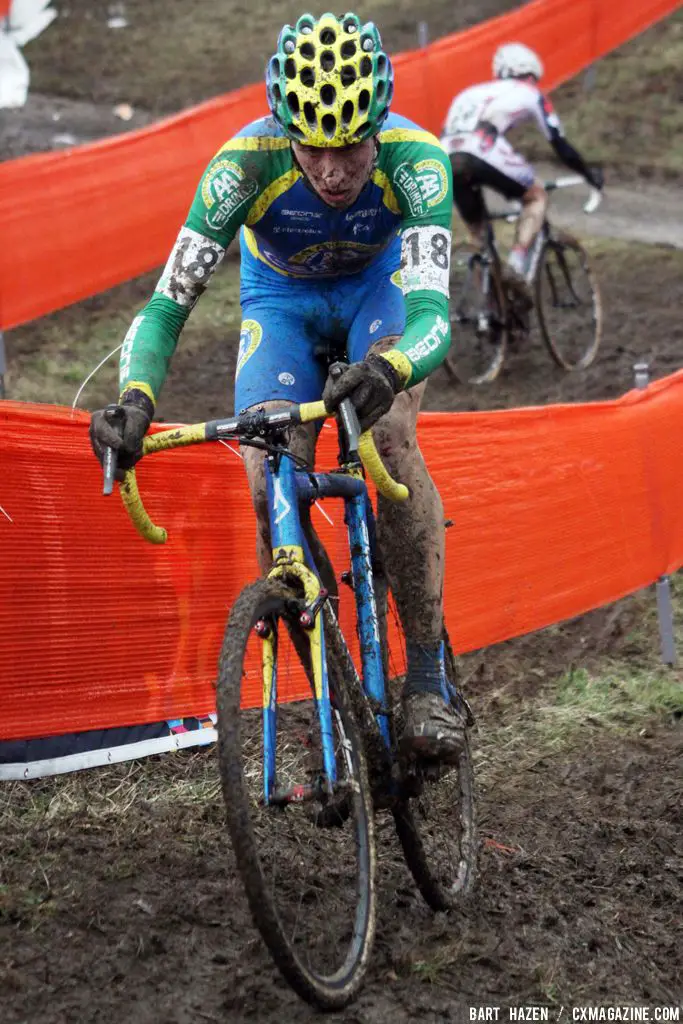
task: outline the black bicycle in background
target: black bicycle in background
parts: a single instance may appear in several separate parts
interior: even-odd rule
[[[452,251],[450,280],[452,345],[444,365],[450,376],[462,384],[477,385],[494,381],[500,372],[510,341],[524,341],[532,333],[534,313],[521,310],[512,290],[506,287],[494,227],[495,221],[516,222],[522,209],[520,204],[488,215],[487,242],[482,251],[466,243],[455,243]],[[541,335],[552,357],[559,366],[568,371],[587,368],[594,360],[600,344],[602,329],[602,311],[599,287],[586,250],[574,236],[556,228],[546,219],[531,250],[527,280],[534,298],[535,316]],[[566,176],[543,183],[547,192],[586,183],[580,176]],[[601,201],[601,193],[593,191],[584,206],[585,213],[593,213]]]

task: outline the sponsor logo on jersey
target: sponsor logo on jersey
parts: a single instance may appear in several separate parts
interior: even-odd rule
[[[448,193],[448,179],[444,165],[437,159],[430,158],[418,162],[415,166],[417,173],[417,179],[421,194],[429,209],[441,203]]]
[[[446,337],[449,329],[449,325],[441,316],[437,316],[434,326],[426,336],[418,342],[405,353],[412,363],[417,363],[426,357],[440,346]]]
[[[234,212],[258,193],[258,182],[247,176],[242,168],[232,160],[223,159],[216,162],[203,180],[201,192],[207,212],[205,219],[208,225],[215,229],[223,228]]]
[[[418,216],[424,212],[425,206],[418,181],[417,180],[414,167],[407,163],[403,163],[396,169],[394,180],[394,184],[403,195],[408,202],[409,210],[412,216]]]
[[[236,376],[240,373],[246,362],[257,348],[261,341],[263,336],[263,329],[258,321],[251,319],[246,319],[242,322],[236,369]]]
[[[448,179],[444,165],[434,157],[420,161],[414,165],[405,163],[398,166],[394,179],[394,183],[407,200],[411,216],[418,216],[442,202],[448,192]]]
[[[304,210],[284,209],[280,212],[285,216],[295,218],[318,219],[323,217],[323,213]]]

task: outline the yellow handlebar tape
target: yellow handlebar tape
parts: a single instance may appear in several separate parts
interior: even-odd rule
[[[206,423],[201,423],[174,428],[145,437],[143,443],[143,454],[148,454],[166,449],[190,445],[201,442],[206,440]]]
[[[147,513],[140,496],[134,468],[125,472],[120,488],[122,500],[127,512],[135,527],[144,539],[156,544],[162,544],[166,542],[168,532],[163,528],[159,527],[154,524]]]
[[[324,402],[322,400],[315,402],[304,403],[299,406],[299,414],[301,423],[311,422],[325,418],[331,414],[327,410]]]
[[[371,432],[367,431],[360,436],[359,443],[359,455],[365,468],[381,495],[396,502],[408,500],[409,490],[405,485],[397,482],[389,474],[376,448]]]

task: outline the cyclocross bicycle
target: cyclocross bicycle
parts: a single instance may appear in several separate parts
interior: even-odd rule
[[[519,218],[521,206],[487,214],[487,243],[482,251],[463,243],[454,244],[451,261],[451,310],[452,344],[444,365],[450,376],[461,383],[477,385],[494,381],[503,365],[508,345],[512,341],[523,341],[530,336],[532,321],[528,312],[519,310],[513,293],[506,289],[493,224],[501,220],[512,224]],[[531,249],[526,279],[532,291],[538,325],[542,337],[556,363],[566,370],[584,369],[594,361],[600,344],[602,329],[602,311],[599,288],[585,248],[569,233],[553,228],[547,218]],[[580,176],[566,176],[543,183],[547,192],[586,183]],[[594,190],[584,206],[584,212],[592,213],[600,203],[601,193]]]
[[[311,473],[287,448],[290,427],[328,416],[322,401],[267,414],[262,408],[233,418],[167,430],[144,438],[144,454],[203,441],[232,439],[264,450],[273,560],[269,573],[244,589],[232,607],[219,660],[217,702],[219,766],[231,843],[254,921],[278,968],[301,997],[325,1009],[341,1008],[358,993],[371,955],[375,925],[376,863],[391,859],[390,844],[376,855],[375,836],[394,823],[402,853],[425,901],[435,910],[450,910],[473,885],[477,853],[472,761],[467,739],[456,766],[403,760],[399,754],[401,685],[406,670],[403,634],[375,543],[375,518],[363,474],[364,465],[379,491],[392,500],[405,500],[408,490],[390,478],[368,433],[360,434],[354,406],[346,399],[337,415],[341,469],[331,473]],[[342,597],[323,586],[321,567],[314,562],[300,512],[316,500],[335,497],[344,500],[351,570],[342,574]],[[137,529],[150,541],[164,542],[166,532],[153,524],[144,510],[132,469],[121,482],[121,495]],[[469,707],[455,685],[455,664],[447,636],[443,635],[448,679],[447,695],[473,724]],[[352,594],[356,621],[346,632],[341,627],[346,593]],[[113,465],[105,461],[105,493],[111,492]]]

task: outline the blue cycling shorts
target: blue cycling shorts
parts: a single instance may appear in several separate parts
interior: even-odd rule
[[[405,306],[398,273],[400,258],[400,241],[398,237],[361,273],[333,279],[303,279],[284,276],[254,257],[243,243],[241,263],[241,292],[242,322],[235,383],[235,412],[274,399],[301,403],[320,399],[327,374],[326,365],[316,355],[316,349],[333,346],[352,362],[362,360],[373,343],[386,336],[404,334]]]

